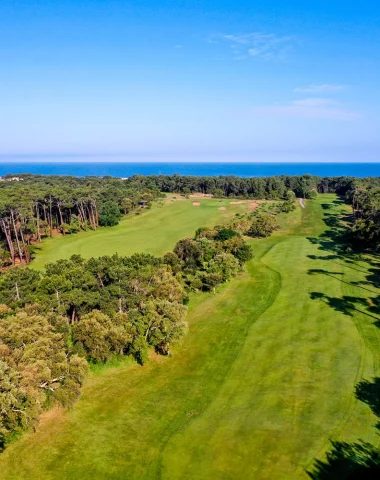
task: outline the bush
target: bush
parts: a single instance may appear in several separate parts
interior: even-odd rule
[[[254,254],[253,250],[251,246],[247,244],[243,244],[239,249],[238,248],[235,254],[236,257],[242,265],[243,264],[249,261],[254,258]]]
[[[306,193],[306,198],[309,199],[316,199],[318,195],[318,194],[315,190],[311,190]]]
[[[118,224],[121,217],[121,214],[118,206],[116,202],[109,201],[103,204],[99,212],[99,224],[102,226],[114,226]]]
[[[266,237],[270,236],[273,231],[279,228],[279,227],[274,217],[270,215],[261,215],[254,218],[250,230],[248,231],[248,235],[254,237]]]
[[[231,229],[227,228],[221,228],[223,229],[219,230],[215,238],[215,240],[224,242],[236,236],[239,236],[239,234],[235,231]]]
[[[281,207],[281,212],[286,213],[288,213],[295,210],[296,207],[294,202],[288,201],[286,201],[282,203],[280,209]]]
[[[73,214],[71,217],[69,227],[69,231],[67,232],[71,234],[74,233],[78,233],[80,230],[81,229],[79,220],[78,216]]]

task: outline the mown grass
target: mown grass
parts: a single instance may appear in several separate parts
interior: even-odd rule
[[[232,219],[236,213],[248,212],[247,203],[241,205],[231,204],[231,200],[205,199],[185,199],[177,196],[176,198],[169,197],[159,204],[154,204],[151,210],[139,210],[140,215],[133,214],[125,216],[118,226],[107,228],[100,228],[96,231],[89,231],[63,237],[57,237],[46,239],[37,247],[36,256],[31,265],[35,269],[42,269],[47,263],[55,261],[61,258],[68,258],[74,254],[80,254],[86,258],[95,257],[117,253],[121,255],[130,255],[137,252],[144,252],[159,256],[172,249],[177,241],[186,236],[193,236],[197,228],[201,226],[212,226],[219,223],[225,223]],[[200,203],[200,206],[192,206],[195,201]],[[219,210],[223,207],[227,210]]]
[[[6,479],[241,479],[306,479],[315,458],[322,458],[331,440],[355,441],[359,438],[376,442],[375,418],[369,407],[355,398],[355,386],[362,378],[371,379],[378,371],[380,353],[377,314],[373,310],[380,292],[371,278],[376,275],[378,260],[372,257],[361,260],[359,266],[336,249],[339,239],[334,224],[326,229],[326,222],[345,209],[330,195],[308,203],[306,207],[280,219],[285,229],[268,239],[253,241],[257,257],[248,265],[246,273],[221,288],[217,295],[201,295],[192,304],[189,316],[190,332],[171,358],[156,357],[145,367],[122,365],[90,378],[80,400],[71,412],[53,411],[46,415],[36,433],[27,435],[8,448],[0,457],[0,477]]]

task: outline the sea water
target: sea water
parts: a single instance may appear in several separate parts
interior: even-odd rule
[[[98,176],[128,177],[139,174],[144,175],[160,174],[169,175],[175,174],[199,176],[208,176],[231,175],[241,177],[258,177],[280,175],[297,175],[308,174],[320,176],[354,176],[359,177],[380,176],[380,163],[247,163],[221,163],[195,163],[155,162],[149,163],[139,162],[82,162],[34,162],[16,163],[8,162],[0,162],[0,176],[7,174],[18,174],[25,173],[49,175]]]

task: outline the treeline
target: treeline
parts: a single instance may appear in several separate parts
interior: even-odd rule
[[[185,194],[189,194],[197,192],[205,194],[211,194],[216,196],[239,197],[261,199],[285,199],[286,195],[289,190],[293,191],[297,197],[309,198],[309,196],[320,180],[320,178],[306,174],[301,176],[281,176],[244,178],[232,176],[206,177],[176,175],[155,175],[147,176],[137,175],[130,178],[129,181],[141,188],[157,189],[162,192],[171,192]]]
[[[380,246],[380,177],[371,177],[362,179],[350,177],[340,177],[338,178],[325,178],[319,183],[318,190],[324,193],[331,192],[336,193],[345,199],[351,205],[353,214],[353,222],[351,226],[351,240],[354,247],[359,248],[369,248],[378,250]]]
[[[88,370],[88,362],[106,362],[115,356],[132,355],[141,365],[147,361],[149,348],[160,354],[167,355],[173,342],[180,339],[186,331],[186,305],[190,291],[213,290],[218,285],[229,280],[241,270],[243,263],[253,257],[252,249],[237,232],[221,226],[213,229],[201,229],[195,238],[185,238],[178,242],[173,251],[160,258],[145,254],[136,254],[130,257],[112,256],[86,260],[77,255],[47,265],[45,274],[26,267],[9,269],[0,276],[0,430],[0,446],[4,446],[16,433],[35,425],[41,412],[53,404],[69,406],[75,401]]]
[[[89,229],[96,230],[99,226],[111,226],[117,224],[122,213],[127,214],[140,204],[147,205],[162,194],[155,188],[139,187],[135,183],[109,177],[85,177],[87,178],[29,175],[19,175],[16,180],[0,182],[0,262],[4,265],[26,264],[30,262],[34,250],[33,245],[41,241],[43,237],[52,236],[55,230],[63,235]]]

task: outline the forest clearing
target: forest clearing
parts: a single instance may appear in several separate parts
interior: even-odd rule
[[[349,207],[329,193],[306,203],[303,210],[299,204],[295,211],[278,217],[281,229],[268,238],[250,240],[256,254],[241,275],[219,288],[217,294],[204,293],[192,298],[188,315],[189,333],[167,358],[154,356],[143,368],[128,360],[89,378],[76,405],[69,411],[55,409],[45,414],[35,433],[27,434],[8,447],[0,457],[1,479],[91,479],[158,479],[217,479],[234,478],[259,479],[307,479],[316,459],[323,459],[331,440],[354,442],[360,439],[377,444],[376,415],[371,411],[368,393],[373,377],[379,375],[380,361],[379,317],[376,306],[380,292],[375,277],[380,265],[378,257],[367,255],[357,259],[345,254],[340,245],[340,231]],[[230,202],[200,199],[202,208],[193,208],[190,200],[152,210],[130,220],[134,248],[151,253],[161,253],[186,234],[192,234],[197,227],[218,222],[230,211]],[[104,236],[98,254],[111,244],[125,226],[73,237],[70,253],[60,249],[59,257],[80,252],[74,244],[91,235]],[[159,229],[164,222],[166,237],[149,237],[150,227]],[[41,268],[49,255],[43,256],[45,245],[36,260]],[[147,227],[138,232],[139,221]],[[228,206],[228,211],[219,211],[219,206]],[[62,239],[51,239],[56,247]]]
[[[155,203],[151,209],[141,211],[139,215],[126,215],[117,226],[110,228],[106,226],[95,231],[89,231],[70,236],[45,239],[36,252],[36,258],[33,262],[33,268],[42,269],[45,264],[63,258],[68,258],[74,254],[79,254],[86,258],[112,254],[117,252],[121,255],[128,255],[141,252],[157,255],[161,255],[171,249],[178,240],[186,236],[193,236],[196,229],[202,226],[211,226],[228,222],[232,220],[236,213],[248,213],[248,202],[238,205],[231,205],[229,201],[211,198],[199,198],[199,208],[192,207],[193,201],[177,195],[168,197],[162,200],[159,204]],[[218,209],[225,207],[223,211]]]

